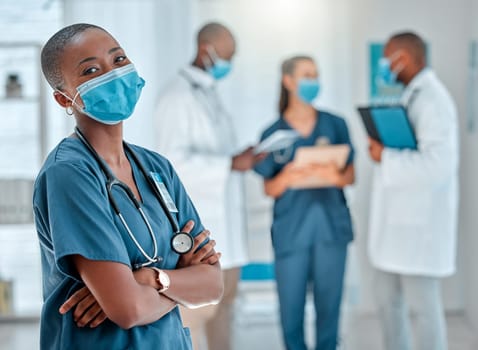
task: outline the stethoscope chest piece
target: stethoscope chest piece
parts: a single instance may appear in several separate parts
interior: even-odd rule
[[[178,232],[173,235],[173,236],[171,240],[171,249],[178,254],[185,254],[189,252],[193,248],[194,242],[193,238],[189,233],[183,232]]]
[[[158,246],[155,234],[151,225],[147,217],[142,208],[141,203],[137,200],[129,187],[118,179],[111,171],[105,161],[101,158],[77,127],[75,131],[81,141],[91,153],[102,169],[107,179],[107,191],[109,200],[113,208],[131,239],[141,253],[147,261],[143,263],[138,263],[134,265],[135,270],[153,264],[162,262],[163,258],[158,256]],[[155,184],[154,180],[149,177],[148,173],[134,152],[127,143],[123,143],[125,150],[131,155],[134,162],[136,163],[144,177],[149,181],[151,187],[172,227],[174,234],[170,240],[171,247],[175,253],[180,254],[188,253],[192,249],[194,244],[194,240],[190,233],[181,232],[159,188]],[[120,211],[120,209],[112,194],[112,187],[119,186],[126,194],[128,198],[132,201],[139,212],[148,230],[152,240],[154,249],[153,255],[148,254],[138,241]],[[172,202],[166,188],[165,189],[168,200]]]

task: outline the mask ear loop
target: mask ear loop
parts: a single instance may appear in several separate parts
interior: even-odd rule
[[[398,74],[402,72],[405,66],[403,63],[400,63],[395,70],[392,71],[398,76]]]
[[[207,51],[213,62],[218,58],[218,56],[216,52],[216,51],[212,45],[208,45],[207,47]]]
[[[390,70],[391,68],[391,64],[401,55],[402,51],[403,50],[399,50],[393,54],[390,58]],[[399,66],[395,68],[397,69],[392,70],[394,74],[395,73],[398,77],[398,75],[404,68],[404,64],[402,63],[398,65]]]
[[[211,48],[208,44],[207,49],[206,49],[209,55],[209,57],[206,56],[202,58],[203,62],[204,65],[207,70],[211,69],[214,65],[215,60],[213,56],[214,56],[213,51],[212,53]]]
[[[206,69],[208,70],[212,68],[213,67],[213,63],[212,62],[208,57],[204,57],[203,59],[203,63]]]
[[[216,50],[212,45],[208,45],[207,47],[207,51],[210,57],[208,59],[210,66],[214,66],[219,61],[228,61],[222,58],[218,55]]]
[[[68,106],[65,108],[66,114],[70,116],[74,114],[73,106],[76,105],[79,109],[79,107],[76,103],[76,99],[79,94],[79,92],[77,92],[73,98],[72,100],[68,95],[59,90],[55,90],[59,93],[65,97],[73,103],[69,106]]]

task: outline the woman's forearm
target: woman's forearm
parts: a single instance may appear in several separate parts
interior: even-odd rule
[[[213,265],[205,264],[194,265],[184,268],[173,270],[165,270],[170,279],[170,288],[164,292],[164,295],[189,308],[196,308],[204,305],[215,304],[219,302],[223,293],[223,286],[222,275],[219,263]]]
[[[280,173],[273,178],[264,181],[264,186],[265,194],[273,198],[277,198],[281,196],[287,189],[288,188],[288,184],[284,177],[283,177],[281,173]]]
[[[133,274],[128,266],[116,262],[96,261],[86,259],[81,256],[75,255],[73,260],[81,278],[103,311],[110,320],[122,328],[127,329],[135,326],[149,324],[161,318],[176,306],[176,302],[159,293],[153,286],[146,284],[142,284],[135,279]]]
[[[143,290],[141,294],[141,300],[138,300],[137,307],[138,307],[136,316],[132,319],[130,324],[122,328],[129,328],[142,325],[147,325],[160,319],[174,309],[178,303],[164,295],[160,294],[156,289],[148,286],[141,286]]]
[[[336,185],[340,188],[343,188],[354,183],[355,181],[355,174],[354,167],[351,163],[351,165],[347,166],[343,172],[341,172]]]
[[[178,303],[165,295],[158,292],[163,286],[159,283],[157,269],[146,267],[133,271],[131,279],[131,270],[125,265],[109,262],[96,262],[85,259],[80,256],[74,256],[73,259],[86,285],[71,295],[60,308],[59,313],[64,314],[73,311],[73,318],[79,327],[89,326],[95,328],[108,319],[125,329],[135,326],[148,324],[156,321],[173,310]],[[216,253],[213,248],[215,241],[211,240],[199,249],[180,257],[182,269],[198,264],[204,264],[210,266],[219,266],[220,253]],[[192,299],[191,302],[196,303],[213,302],[214,294],[201,293],[200,299]],[[201,245],[209,235],[207,230],[195,238],[195,250]],[[182,230],[189,232],[193,225],[190,221]],[[203,279],[207,284],[212,285],[207,274]],[[177,288],[181,280],[176,281],[178,276],[174,276],[174,284]],[[124,288],[118,289],[117,283],[124,281]],[[106,268],[110,270],[107,276],[103,275]],[[193,272],[202,273],[202,269],[197,269]],[[179,298],[188,297],[180,294]],[[189,300],[182,300],[187,304]]]

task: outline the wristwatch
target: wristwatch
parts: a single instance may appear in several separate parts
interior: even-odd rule
[[[155,267],[151,267],[153,270],[157,272],[157,276],[156,279],[160,286],[160,288],[157,292],[162,293],[166,291],[170,286],[170,279],[167,273],[164,271],[160,269]]]

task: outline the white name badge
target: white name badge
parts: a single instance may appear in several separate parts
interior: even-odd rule
[[[179,212],[166,187],[159,174],[154,172],[150,172],[150,174],[155,184],[155,185],[159,192],[167,207],[169,211],[173,213],[177,213]]]

